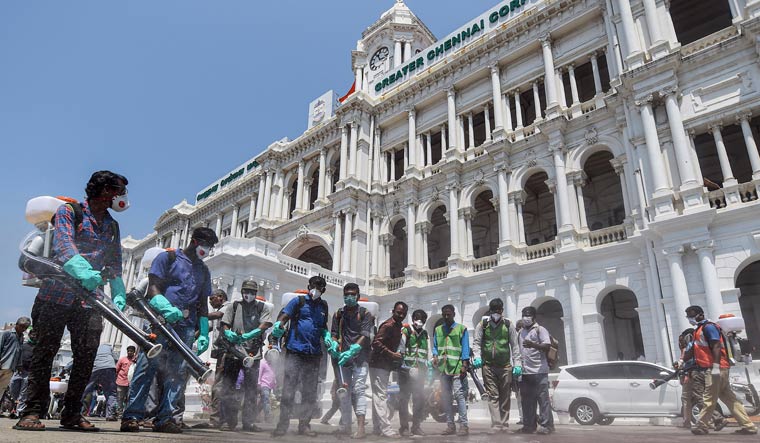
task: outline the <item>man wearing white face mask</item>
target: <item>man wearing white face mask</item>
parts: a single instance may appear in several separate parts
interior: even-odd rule
[[[244,373],[243,389],[244,395],[243,403],[242,426],[243,431],[261,431],[253,422],[256,404],[258,396],[258,376],[262,343],[262,333],[271,327],[271,309],[266,303],[256,300],[259,285],[253,280],[245,280],[242,285],[241,290],[243,301],[234,301],[232,306],[226,310],[222,321],[223,340],[227,340],[231,346],[236,346],[246,355],[253,357],[253,365],[249,367],[244,367],[244,362],[230,352],[225,353],[222,374],[222,400],[225,419],[229,430],[234,430],[237,424],[237,419],[240,402],[234,392],[239,373],[242,369]]]
[[[48,402],[52,362],[59,348],[65,327],[70,331],[74,361],[60,425],[67,430],[92,431],[98,429],[81,415],[82,395],[91,373],[103,326],[102,317],[97,311],[82,304],[76,297],[76,292],[53,280],[45,280],[35,300],[32,310],[32,321],[38,336],[38,342],[33,352],[28,383],[28,399],[24,415],[13,428],[21,430],[44,430],[45,426],[39,420],[43,405]],[[126,196],[128,182],[125,177],[110,171],[98,171],[92,175],[86,187],[87,200],[80,203],[67,203],[60,206],[54,217],[55,228],[52,245],[52,259],[63,265],[63,270],[79,281],[85,289],[92,291],[109,281],[113,303],[121,310],[126,304],[126,293],[122,277],[122,254],[118,223],[110,215],[108,209],[119,212],[129,207]],[[109,268],[111,276],[101,275],[101,270]]]
[[[491,435],[505,430],[508,426],[509,414],[511,402],[511,384],[513,376],[518,377],[522,375],[522,360],[515,328],[508,320],[502,317],[503,309],[503,301],[497,298],[489,302],[489,317],[480,321],[476,327],[474,338],[473,349],[474,358],[473,364],[476,369],[482,367],[483,384],[489,397],[488,401],[491,418]]]
[[[549,368],[546,354],[549,350],[551,343],[550,335],[545,328],[537,324],[536,320],[537,310],[529,305],[522,310],[523,327],[519,334],[519,339],[523,368],[520,387],[523,415],[523,427],[515,432],[529,434],[536,432],[540,434],[549,434],[555,431],[549,395],[549,383],[548,376]],[[540,407],[540,417],[536,416],[537,406]]]

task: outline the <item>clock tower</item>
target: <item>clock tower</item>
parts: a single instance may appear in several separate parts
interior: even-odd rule
[[[352,64],[356,79],[356,89],[375,95],[374,89],[370,87],[385,76],[388,72],[413,58],[415,54],[434,43],[436,39],[426,25],[419,20],[405,4],[402,0],[396,0],[394,4],[390,9],[383,13],[378,21],[368,27],[362,34],[362,38],[357,43],[357,49],[352,52]]]

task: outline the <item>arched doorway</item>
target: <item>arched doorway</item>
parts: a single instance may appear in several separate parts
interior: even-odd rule
[[[526,182],[524,188],[527,195],[523,207],[523,222],[525,233],[525,240],[528,245],[534,245],[554,240],[557,234],[556,217],[554,198],[545,182],[549,179],[547,175],[544,171],[533,174]]]
[[[431,230],[427,237],[427,245],[428,265],[430,269],[435,269],[447,266],[447,261],[450,254],[450,230],[448,222],[446,218],[446,206],[440,205],[432,212],[430,220],[431,226]]]
[[[400,219],[394,224],[392,229],[393,241],[389,248],[389,270],[390,278],[396,278],[404,276],[404,271],[407,266],[407,240],[406,223],[404,219]]]
[[[609,151],[600,151],[590,156],[584,164],[583,169],[587,179],[582,192],[584,201],[579,203],[584,205],[586,217],[585,225],[594,230],[622,224],[625,218],[625,211],[621,181],[610,162],[614,157]],[[584,226],[584,219],[580,223]]]
[[[472,319],[472,329],[474,330],[484,317],[489,315],[489,308],[487,305],[480,308],[473,314]]]
[[[559,341],[559,360],[558,365],[565,365],[568,363],[563,319],[564,315],[562,304],[557,300],[554,299],[543,302],[537,309],[537,323],[548,330],[549,334]]]
[[[318,265],[327,270],[331,270],[333,262],[330,252],[324,247],[319,245],[312,247],[305,251],[297,258],[302,261]]]
[[[747,337],[750,343],[754,345],[755,349],[752,355],[755,358],[760,358],[760,325],[760,261],[755,261],[741,271],[736,280],[736,287],[740,289],[739,306],[740,304],[741,314],[745,323]]]
[[[637,311],[638,303],[636,296],[632,291],[625,289],[617,289],[604,296],[599,311],[604,318],[603,323],[607,355],[608,360],[618,360],[620,352],[624,360],[635,360],[644,355],[644,347],[639,316]]]
[[[481,192],[475,199],[474,206],[476,213],[471,225],[472,231],[473,253],[475,258],[487,257],[497,253],[499,242],[499,226],[498,215],[491,201],[493,198],[493,193],[489,190]]]

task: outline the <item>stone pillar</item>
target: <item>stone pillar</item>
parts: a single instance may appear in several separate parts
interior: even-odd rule
[[[617,10],[620,16],[622,24],[622,34],[625,44],[625,51],[623,57],[626,61],[629,69],[634,69],[642,65],[644,61],[643,53],[636,33],[636,26],[634,22],[629,0],[615,0]]]
[[[680,175],[682,186],[689,185],[693,185],[698,183],[696,178],[692,161],[689,151],[689,147],[682,121],[682,117],[675,88],[667,88],[660,93],[665,97],[665,104],[675,152],[678,164],[678,170]]]
[[[282,170],[278,170],[275,176],[275,178],[277,193],[276,199],[274,203],[274,218],[282,218],[282,205],[284,198],[284,194],[285,188],[284,183],[284,179]]]
[[[326,165],[326,148],[320,149],[319,161],[319,165],[318,184],[317,182],[318,190],[318,200],[324,200],[325,196]]]
[[[370,275],[371,278],[377,278],[380,274],[379,263],[380,255],[379,251],[380,247],[380,231],[381,217],[379,213],[373,213],[372,216],[372,265]]]
[[[507,175],[510,169],[506,166],[497,167],[498,185],[499,211],[499,216],[500,242],[503,244],[507,244],[511,243],[509,216],[509,205],[508,188]]]
[[[644,131],[651,174],[652,181],[654,188],[653,193],[660,193],[668,191],[667,177],[658,137],[656,124],[652,107],[652,95],[636,102],[640,112]]]
[[[597,53],[595,52],[591,54],[590,60],[592,66],[593,80],[594,78],[595,95],[599,95],[603,93],[602,88],[600,72],[598,64]]]
[[[427,222],[417,222],[415,225],[415,248],[416,256],[415,263],[418,268],[427,268],[425,261],[426,255],[427,257],[425,246],[425,226]]]
[[[574,64],[569,64],[568,67],[568,71],[571,91],[572,103],[573,106],[580,105],[578,89],[574,69]]]
[[[474,134],[473,115],[470,111],[467,115],[467,122],[468,134],[467,145],[464,149],[469,149],[474,147]]]
[[[750,115],[748,112],[737,116],[737,120],[741,126],[753,173],[753,179],[755,180],[760,179],[760,155],[758,152],[757,146],[749,123]]]
[[[391,150],[389,153],[390,157],[390,175],[391,173],[390,180],[391,182],[396,180],[395,161],[395,150]]]
[[[238,231],[237,227],[239,218],[239,206],[236,204],[232,206],[232,217],[231,221],[230,232],[232,237],[237,237],[238,235]]]
[[[642,0],[647,26],[649,32],[651,49],[650,52],[654,58],[658,58],[668,52],[667,43],[663,38],[659,23],[659,19],[655,0]]]
[[[295,211],[300,211],[304,209],[303,204],[303,197],[305,185],[304,180],[304,161],[302,160],[298,162],[297,173],[298,174],[296,190],[296,200]]]
[[[455,92],[454,88],[449,88],[446,90],[447,94],[447,108],[448,130],[448,145],[449,149],[456,149],[458,145],[457,140],[456,127],[457,129],[457,122]]]
[[[516,125],[515,130],[523,129],[523,123],[521,106],[520,101],[520,94],[519,90],[515,90],[514,93],[516,121]]]
[[[354,212],[353,208],[350,208],[345,211],[345,219],[343,240],[342,249],[341,274],[346,275],[351,274],[351,261],[352,259],[351,254],[353,241],[352,237],[353,229],[353,222]]]
[[[356,172],[358,153],[358,123],[352,121],[350,124],[350,136],[349,153],[350,159],[348,175],[351,176],[355,176]]]
[[[405,62],[411,59],[412,53],[412,42],[410,41],[405,41],[404,44],[404,48],[403,61]]]
[[[534,122],[541,121],[543,117],[542,112],[540,100],[538,81],[535,82],[533,82],[533,93],[534,99],[535,115],[536,113]]]
[[[549,147],[552,152],[554,163],[557,189],[559,213],[560,227],[572,227],[569,211],[567,184],[565,172],[566,171],[564,157],[563,146],[559,145],[554,145]]]
[[[311,188],[313,184],[314,180],[312,178],[308,178],[304,180],[304,187],[302,207],[302,211],[306,212],[311,209],[311,200],[310,202],[311,194]]]
[[[447,129],[447,125],[445,124],[441,126],[440,134],[441,138],[441,158],[443,158],[443,155],[448,148],[447,145],[447,139],[446,135]]]
[[[700,269],[705,290],[707,305],[707,318],[716,319],[723,313],[723,301],[713,255],[714,243],[711,239],[692,243],[691,248],[698,254],[700,265]]]
[[[341,261],[342,239],[342,214],[339,212],[332,214],[333,219],[335,220],[335,224],[333,242],[333,261],[332,272],[339,273],[341,269]]]
[[[344,124],[341,128],[340,158],[339,180],[344,180],[347,175],[348,151],[348,129]]]
[[[453,183],[446,186],[449,193],[448,220],[450,231],[450,236],[451,254],[450,259],[456,259],[460,258],[459,249],[458,217],[458,199],[459,183]]]
[[[394,68],[396,68],[400,66],[402,62],[402,41],[400,40],[395,40],[394,43]]]
[[[585,207],[585,202],[582,189],[585,187],[586,181],[585,177],[582,175],[580,175],[575,183],[577,196],[578,196],[578,206],[579,212],[580,226],[582,230],[588,230],[587,217]]]
[[[685,310],[690,304],[689,295],[683,268],[682,255],[684,251],[684,247],[680,246],[671,247],[664,249],[663,252],[668,260],[672,289],[676,310],[675,317],[678,322],[678,331],[682,331],[690,327],[686,317]]]
[[[217,238],[221,238],[222,224],[222,220],[223,214],[219,213],[220,214],[217,214],[216,224],[215,231]]]
[[[513,125],[510,104],[509,102],[510,98],[509,93],[502,95],[502,100],[505,113],[505,121],[504,119],[505,130],[510,131],[510,133],[513,129]]]
[[[555,113],[558,104],[557,100],[556,83],[550,80],[553,78],[555,69],[554,64],[550,36],[547,34],[540,39],[544,64],[545,77],[545,88],[547,104],[547,116],[551,115],[553,109]]]
[[[433,164],[432,159],[432,145],[431,136],[430,132],[429,132],[425,134],[426,144],[426,155],[427,155],[425,164],[427,165],[431,165]]]
[[[626,179],[624,171],[624,162],[618,159],[611,160],[613,168],[615,172],[618,176],[620,181],[621,187],[621,191],[623,199],[625,215],[627,219],[631,214],[632,214]]]
[[[516,209],[518,225],[518,233],[520,245],[525,245],[526,241],[524,221],[523,212],[523,205],[525,197],[523,192],[518,192],[514,198]]]
[[[564,109],[568,106],[567,103],[567,99],[564,88],[563,79],[562,68],[557,68],[555,71],[555,75],[554,79],[555,79],[560,107]]]
[[[291,198],[295,198],[292,189],[285,189],[283,193],[284,197],[283,198],[282,204],[278,204],[279,210],[277,217],[286,220],[290,220],[294,215],[290,210]]]
[[[472,220],[475,216],[475,212],[474,208],[464,208],[462,211],[465,227],[465,234],[466,256],[467,260],[472,260],[474,257],[474,253],[472,233]]]
[[[256,210],[257,206],[257,197],[252,196],[250,200],[249,212],[248,221],[248,227],[249,231],[252,227],[255,219]],[[189,238],[190,233],[188,229],[186,232],[186,237]],[[242,232],[242,236],[245,236],[246,232]]]
[[[722,136],[721,131],[722,128],[720,124],[710,126],[710,129],[713,135],[716,147],[721,169],[723,177],[723,187],[734,185],[736,184],[736,179],[734,178],[730,163]]]
[[[266,176],[264,192],[264,198],[263,215],[266,219],[270,217],[271,193],[274,177],[274,171],[268,169],[266,172]]]
[[[417,155],[416,130],[416,112],[413,107],[408,110],[408,141],[409,145],[408,154],[408,166],[412,167],[416,166]]]
[[[587,355],[583,337],[585,337],[583,325],[582,299],[581,290],[581,276],[580,272],[575,271],[565,273],[564,276],[569,285],[572,324],[573,338],[573,348],[575,359],[574,363],[582,363],[587,362]]]
[[[490,112],[489,107],[487,104],[484,108],[484,112],[485,134],[485,141],[490,142],[492,139],[492,133],[490,119]]]
[[[499,68],[498,64],[491,65],[491,73],[492,93],[494,108],[494,132],[498,133],[499,131],[503,130],[502,103],[501,96],[502,98],[501,89]],[[491,139],[491,134],[487,134],[487,138]],[[496,138],[499,139],[498,135]]]
[[[407,230],[407,269],[415,269],[416,267],[416,235],[415,231],[416,219],[416,207],[415,209],[416,202],[412,199],[408,199],[404,202],[407,208],[406,232]]]
[[[257,197],[255,218],[258,219],[264,216],[263,214],[264,208],[264,203],[266,199],[265,194],[266,193],[265,188],[265,178],[263,181],[261,176],[259,176],[257,182],[258,180],[258,190]]]

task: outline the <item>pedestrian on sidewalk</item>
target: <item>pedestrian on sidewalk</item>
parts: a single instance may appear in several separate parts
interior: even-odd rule
[[[28,376],[31,369],[31,360],[36,342],[36,331],[30,328],[26,342],[22,345],[21,352],[15,371],[11,379],[9,390],[11,396],[15,402],[15,409],[11,416],[14,419],[23,414],[25,408],[27,396]]]
[[[416,309],[412,315],[412,323],[404,325],[401,330],[402,336],[399,349],[402,355],[404,363],[398,373],[398,379],[400,395],[399,406],[400,434],[407,437],[411,435],[426,436],[420,426],[425,416],[426,401],[425,388],[428,370],[431,366],[429,358],[429,338],[424,326],[427,320],[427,313],[421,309]],[[411,397],[413,404],[413,410],[411,420],[412,424],[410,432],[409,401]]]
[[[476,326],[473,343],[473,363],[475,368],[482,368],[483,383],[488,397],[488,403],[491,420],[490,434],[500,433],[507,430],[511,403],[511,385],[513,377],[518,378],[522,373],[522,364],[521,355],[515,328],[508,319],[503,318],[503,301],[497,298],[489,302],[489,317],[480,321]]]
[[[470,353],[469,335],[466,327],[454,321],[455,309],[453,305],[445,305],[441,310],[443,323],[435,328],[432,353],[433,357],[433,363],[440,373],[441,387],[441,400],[447,411],[447,428],[442,435],[452,435],[467,436],[469,432],[466,398],[466,378],[469,365]],[[458,433],[455,424],[455,412],[453,406],[452,396],[456,400],[460,426]]]
[[[332,363],[335,374],[334,383],[342,383],[347,392],[339,398],[341,416],[336,435],[352,435],[352,406],[357,419],[357,431],[353,438],[360,439],[365,437],[366,400],[365,393],[369,367],[368,362],[370,351],[370,340],[374,323],[374,319],[367,309],[359,305],[360,288],[356,283],[347,283],[343,289],[344,306],[334,313],[331,325],[331,337],[337,344],[337,348],[332,353]]]
[[[551,339],[547,330],[536,322],[537,310],[530,306],[522,309],[522,317],[523,327],[519,334],[519,340],[522,362],[522,379],[520,383],[520,392],[522,403],[523,427],[514,432],[525,434],[537,433],[542,434],[549,434],[555,432],[552,411],[549,397],[548,362],[546,355],[551,345]],[[540,410],[539,416],[536,415],[537,405]]]
[[[122,415],[128,399],[130,381],[129,380],[129,369],[136,360],[136,347],[132,345],[127,347],[127,355],[119,359],[116,364],[116,382],[117,398],[116,407],[118,416]]]
[[[401,437],[391,428],[390,417],[390,411],[387,404],[387,388],[391,372],[398,369],[402,365],[403,357],[398,351],[401,340],[401,332],[403,321],[407,315],[408,307],[405,302],[397,301],[393,306],[392,317],[383,322],[379,327],[371,346],[371,352],[369,365],[371,381],[373,405],[373,427],[380,430],[381,435],[391,438]]]
[[[98,347],[91,377],[84,391],[84,396],[97,390],[99,386],[102,390],[104,398],[105,397],[104,408],[107,421],[116,421],[117,403],[116,364],[116,359],[113,348],[110,344],[102,344]],[[91,410],[91,416],[94,415]]]
[[[8,387],[21,359],[22,350],[24,342],[24,334],[31,324],[31,320],[27,317],[20,317],[17,320],[13,329],[7,330],[0,333],[0,396]]]

